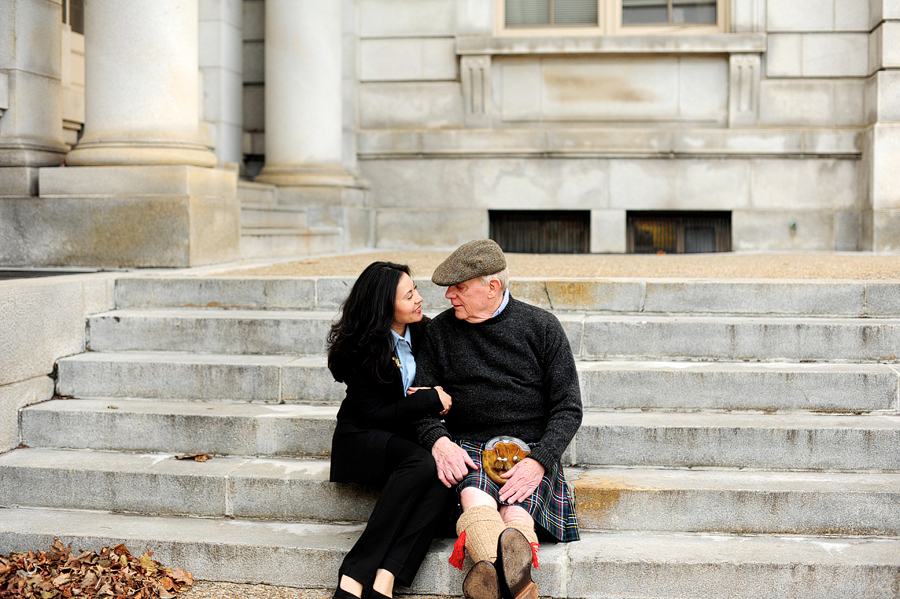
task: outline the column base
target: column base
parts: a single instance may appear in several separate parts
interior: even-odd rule
[[[266,165],[254,181],[272,184],[282,187],[358,187],[355,178],[341,166],[303,167],[281,166],[270,166]]]
[[[132,142],[81,142],[66,157],[66,164],[70,166],[151,166],[155,165],[192,166],[212,168],[217,165],[217,159],[214,153],[201,144],[183,143],[136,144]]]
[[[0,167],[0,198],[24,198],[38,196],[38,182],[39,168],[35,167],[19,166],[21,167]]]
[[[225,262],[239,259],[240,203],[236,198],[236,176],[234,172],[185,166],[141,166],[137,167],[73,167],[41,169],[39,176],[40,197],[3,200],[0,204],[0,263],[27,266],[161,267],[184,267]]]

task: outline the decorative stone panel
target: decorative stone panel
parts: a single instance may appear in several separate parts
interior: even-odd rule
[[[462,83],[462,88],[465,104],[465,123],[467,127],[485,127],[490,125],[492,112],[491,59],[489,55],[474,56],[461,56],[460,61],[460,72]]]
[[[759,111],[760,67],[761,63],[760,54],[732,54],[730,58],[729,127],[753,126],[757,124]]]

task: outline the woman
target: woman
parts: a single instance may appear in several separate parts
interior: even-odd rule
[[[422,300],[406,266],[387,262],[374,262],[361,273],[344,303],[341,316],[328,335],[328,366],[335,379],[348,385],[337,419],[331,453],[331,481],[371,484],[382,490],[365,530],[341,564],[335,599],[361,598],[364,588],[371,588],[368,598],[392,597],[394,583],[410,585],[427,551],[452,494],[438,479],[432,454],[413,441],[412,421],[424,416],[447,414],[452,400],[440,387],[424,389],[410,388],[416,369],[413,352],[420,345],[426,320],[421,311]]]

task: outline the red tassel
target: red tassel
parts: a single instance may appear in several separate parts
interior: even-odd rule
[[[448,560],[450,565],[462,571],[464,567],[465,553],[465,543],[466,533],[464,530],[455,543],[454,548],[450,557]]]
[[[533,542],[531,545],[533,553],[533,567],[535,568],[539,567],[537,554],[540,547],[539,543]]]

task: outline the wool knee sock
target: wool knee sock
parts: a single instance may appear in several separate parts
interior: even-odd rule
[[[462,570],[463,560],[459,546],[464,543],[465,551],[475,563],[482,561],[495,562],[497,555],[497,545],[500,534],[506,527],[498,511],[494,507],[480,505],[471,507],[462,514],[458,520],[456,530],[459,537],[457,544],[449,563]]]

